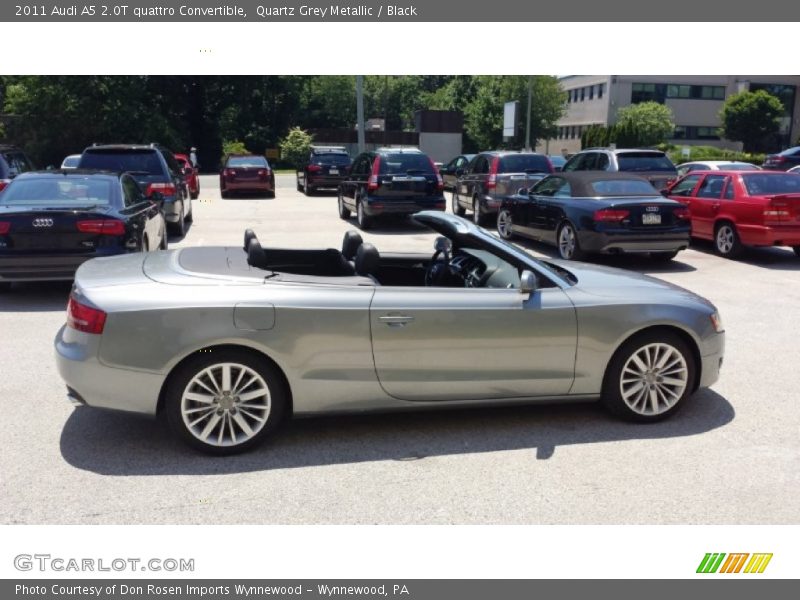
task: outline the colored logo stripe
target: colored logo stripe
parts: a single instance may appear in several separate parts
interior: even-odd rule
[[[772,553],[756,553],[751,555],[748,553],[733,553],[726,555],[726,553],[706,553],[696,571],[698,573],[741,573],[744,566],[744,573],[763,573],[771,559],[773,555]],[[750,557],[749,561],[746,560]]]

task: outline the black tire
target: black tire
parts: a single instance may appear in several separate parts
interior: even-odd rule
[[[341,190],[339,190],[338,199],[338,213],[340,218],[344,220],[349,219],[351,215],[351,211],[345,206],[343,194]]]
[[[315,191],[313,187],[309,185],[307,179],[304,180],[303,188],[303,192],[307,197],[313,195]]]
[[[190,197],[192,200],[196,200],[199,196],[199,190],[196,192],[192,192],[190,193]]]
[[[452,211],[455,215],[460,217],[464,217],[466,213],[466,209],[461,206],[459,202],[459,197],[457,192],[454,189],[452,193],[451,205]]]
[[[578,236],[577,231],[571,223],[567,222],[561,225],[557,231],[556,242],[559,255],[563,260],[583,260],[586,256],[586,252],[581,249]],[[571,251],[568,251],[568,246],[561,243],[562,235],[565,235],[568,230],[572,232],[572,236],[574,240],[574,245]]]
[[[735,226],[729,222],[725,221],[716,225],[714,233],[714,246],[717,253],[721,256],[728,258],[735,258],[742,254],[744,249]]]
[[[301,183],[299,177],[296,176],[296,188],[298,192],[303,192],[303,187]]]
[[[800,246],[793,246],[792,248],[794,252],[797,257],[800,257]]]
[[[604,378],[601,400],[606,409],[616,416],[631,421],[644,423],[659,421],[669,416],[679,409],[694,390],[696,367],[694,356],[684,340],[678,334],[665,330],[651,330],[635,335],[622,344],[608,364]],[[682,356],[685,367],[679,363],[676,368],[685,368],[685,387],[676,400],[672,397],[655,391],[660,411],[649,414],[633,409],[623,397],[622,388],[622,374],[626,364],[636,353],[651,344],[660,344],[669,346]],[[652,391],[643,385],[642,410],[652,409],[651,398]],[[669,406],[661,401],[662,397],[668,398],[674,403]],[[628,393],[637,394],[632,390],[637,385],[634,380]],[[668,360],[665,366],[669,366],[672,360]],[[636,406],[635,397],[631,402]],[[672,372],[669,368],[665,372]],[[653,377],[658,377],[657,372]],[[630,372],[626,372],[630,378]]]
[[[142,239],[141,246],[141,251],[144,252],[149,252],[150,250],[150,245],[148,236],[144,235]]]
[[[248,450],[259,444],[274,431],[286,414],[289,403],[289,393],[282,376],[277,367],[264,357],[244,350],[232,349],[211,350],[207,352],[198,353],[183,363],[170,375],[166,389],[164,409],[170,427],[177,437],[190,446],[200,451],[214,455],[230,455]],[[192,432],[184,421],[181,408],[183,395],[193,378],[208,368],[223,363],[231,363],[243,366],[258,374],[266,385],[269,393],[269,403],[266,420],[258,431],[244,441],[227,445],[217,445],[205,442]],[[233,420],[237,404],[227,411],[222,408],[221,400],[217,400],[218,410],[223,412],[221,421]],[[221,412],[215,411],[208,415],[212,419]],[[246,419],[251,426],[255,426],[256,420]],[[229,437],[229,433],[223,431],[224,435]],[[262,409],[249,409],[255,412]]]
[[[175,223],[170,224],[174,234],[180,237],[184,237],[186,233],[186,222],[185,218],[183,204],[181,208],[178,221]]]
[[[187,215],[186,213],[185,220],[188,222],[193,222],[193,204],[190,200],[190,209],[188,213]]]
[[[479,226],[484,226],[486,223],[486,216],[481,213],[479,199],[474,195],[472,200],[473,216],[473,223]]]
[[[674,251],[670,252],[659,252],[651,253],[650,256],[651,259],[657,262],[668,262],[674,259],[678,255],[678,251]]]
[[[498,212],[497,219],[497,230],[500,237],[506,240],[511,240],[514,236],[512,231],[513,223],[513,217],[511,211],[508,209],[502,209]]]
[[[357,198],[356,203],[356,213],[357,223],[360,229],[365,231],[371,228],[373,223],[372,217],[368,216],[365,212],[363,206],[361,198]]]
[[[223,190],[222,189],[220,193],[222,199],[226,199],[229,198],[229,194],[227,191]]]
[[[167,250],[168,248],[168,238],[165,230],[159,245],[159,250]]]

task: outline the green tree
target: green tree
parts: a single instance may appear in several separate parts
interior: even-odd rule
[[[720,112],[720,118],[722,122],[722,136],[730,140],[743,142],[744,150],[748,152],[765,151],[775,135],[779,132],[780,118],[784,113],[784,108],[780,100],[762,89],[754,92],[744,91],[729,97],[725,102]]]
[[[643,102],[619,109],[617,116],[617,121],[614,132],[616,136],[615,142],[619,146],[652,146],[662,143],[671,137],[675,128],[674,117],[670,108],[660,103],[654,102]]]
[[[223,155],[240,154],[251,154],[244,143],[240,141],[224,141],[222,147]]]
[[[289,131],[286,137],[280,142],[281,160],[290,164],[296,168],[302,165],[307,158],[309,154],[312,137],[309,133],[298,127],[295,127]]]

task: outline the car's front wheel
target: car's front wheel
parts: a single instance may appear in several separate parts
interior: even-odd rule
[[[513,237],[513,219],[511,211],[507,209],[502,209],[498,212],[497,223],[497,230],[501,238],[509,240]]]
[[[245,351],[234,349],[211,350],[199,353],[181,365],[170,378],[165,399],[165,408],[168,422],[177,436],[194,448],[210,454],[223,455],[238,453],[257,445],[274,430],[284,415],[288,402],[288,392],[277,368],[265,359]]]
[[[692,392],[696,366],[692,353],[685,342],[677,334],[666,331],[650,331],[634,336],[622,345],[610,362],[604,378],[602,400],[607,409],[615,415],[632,421],[649,422],[661,420],[675,411]]]
[[[569,260],[582,260],[585,256],[585,252],[580,248],[580,244],[578,236],[574,226],[570,223],[565,223],[559,229],[557,236],[557,242],[559,255],[562,259]]]
[[[365,230],[369,229],[372,225],[372,218],[365,213],[364,203],[361,198],[358,198],[356,202],[357,223],[360,229]]]

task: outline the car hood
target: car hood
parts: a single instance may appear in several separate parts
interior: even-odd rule
[[[714,305],[706,299],[686,289],[666,281],[651,276],[616,268],[586,263],[553,259],[544,261],[555,265],[573,274],[577,282],[571,289],[600,298],[612,299],[616,301],[633,303],[668,302],[675,302],[706,306],[715,311]]]

